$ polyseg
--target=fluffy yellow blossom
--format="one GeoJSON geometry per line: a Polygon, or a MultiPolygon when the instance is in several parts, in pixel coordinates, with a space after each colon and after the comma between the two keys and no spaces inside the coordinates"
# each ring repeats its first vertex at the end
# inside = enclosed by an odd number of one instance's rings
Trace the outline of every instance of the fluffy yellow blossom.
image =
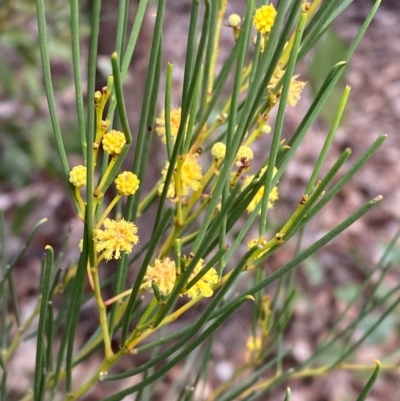
{"type": "Polygon", "coordinates": [[[111,258],[118,259],[121,257],[121,251],[130,254],[134,244],[137,244],[139,239],[137,235],[137,228],[135,224],[124,220],[125,219],[117,220],[105,219],[104,224],[104,230],[100,229],[94,230],[94,239],[96,242],[96,250],[102,253],[104,257],[107,261],[113,259],[111,258]]]}
{"type": "MultiPolygon", "coordinates": [[[[301,96],[302,89],[303,89],[307,82],[299,81],[297,79],[299,75],[294,75],[291,79],[290,85],[287,102],[292,107],[296,105],[301,96]]],[[[278,83],[284,74],[286,72],[278,66],[275,69],[274,73],[267,88],[271,92],[275,87],[278,83]]]]}
{"type": "Polygon", "coordinates": [[[265,34],[270,32],[274,23],[275,19],[277,13],[274,6],[272,5],[264,5],[257,9],[253,19],[253,24],[256,30],[261,33],[265,34]]]}
{"type": "Polygon", "coordinates": [[[212,147],[211,151],[212,155],[215,159],[220,160],[225,158],[226,150],[226,146],[224,143],[220,142],[216,142],[212,147]]]}
{"type": "MultiPolygon", "coordinates": [[[[201,167],[197,160],[197,154],[188,154],[184,156],[183,155],[184,159],[181,168],[180,174],[181,188],[180,188],[182,196],[187,196],[190,190],[197,191],[200,187],[200,182],[203,176],[201,167]]],[[[161,194],[163,190],[165,180],[169,166],[169,162],[167,162],[162,172],[162,182],[158,189],[159,194],[161,194]]],[[[171,199],[175,197],[175,180],[173,175],[168,190],[167,196],[171,199]]]]}
{"type": "MultiPolygon", "coordinates": [[[[176,138],[178,131],[181,119],[181,108],[175,108],[170,111],[170,119],[171,133],[172,141],[174,142],[176,138]]],[[[160,116],[161,117],[155,119],[157,126],[156,130],[155,128],[156,133],[160,136],[162,141],[166,143],[165,115],[165,111],[163,111],[160,116]]]]}
{"type": "MultiPolygon", "coordinates": [[[[219,276],[214,268],[210,268],[205,275],[204,275],[185,293],[192,299],[196,298],[200,296],[207,297],[211,297],[213,294],[213,286],[218,283],[219,276]]],[[[200,271],[204,266],[204,260],[200,259],[190,277],[189,281],[195,277],[200,271]]]]}
{"type": "Polygon", "coordinates": [[[102,141],[104,151],[111,155],[114,154],[120,154],[126,142],[125,136],[122,132],[114,130],[111,130],[111,131],[105,134],[104,135],[102,141]]]}
{"type": "Polygon", "coordinates": [[[154,282],[157,286],[161,295],[168,295],[172,290],[175,284],[176,276],[176,267],[174,261],[167,257],[161,260],[155,258],[154,266],[148,266],[146,274],[144,279],[145,283],[145,287],[151,289],[151,283],[154,282]]]}
{"type": "Polygon", "coordinates": [[[298,75],[296,75],[292,77],[288,96],[288,102],[290,106],[295,107],[301,96],[301,94],[303,89],[306,84],[306,82],[297,80],[298,75]]]}
{"type": "MultiPolygon", "coordinates": [[[[171,260],[168,257],[161,260],[157,259],[154,261],[154,265],[148,267],[144,280],[145,286],[149,289],[151,288],[151,284],[154,282],[157,286],[161,295],[168,295],[172,290],[175,284],[176,278],[176,268],[175,261],[171,260]]],[[[200,296],[209,297],[213,295],[213,286],[218,283],[218,275],[215,269],[213,267],[187,291],[180,295],[187,295],[191,298],[196,298],[200,296]]],[[[204,266],[204,262],[201,258],[190,276],[189,281],[195,277],[204,266]]]]}
{"type": "MultiPolygon", "coordinates": [[[[253,211],[262,199],[264,194],[264,186],[261,186],[247,207],[247,211],[250,213],[253,211]]],[[[273,208],[274,203],[278,198],[278,191],[277,186],[274,186],[271,191],[269,195],[268,208],[273,208]]],[[[254,175],[252,175],[247,177],[244,183],[244,188],[248,186],[252,181],[254,179],[254,175]]],[[[261,176],[263,175],[266,170],[266,167],[261,170],[260,175],[261,176]]],[[[277,171],[276,166],[274,169],[274,175],[275,175],[277,171]]],[[[261,210],[260,208],[259,214],[261,214],[261,210]]]]}
{"type": "Polygon", "coordinates": [[[126,171],[122,173],[118,175],[118,176],[115,180],[116,187],[120,194],[127,196],[132,195],[136,192],[139,186],[140,181],[134,173],[127,171],[126,171]]]}
{"type": "Polygon", "coordinates": [[[81,187],[86,186],[86,181],[87,169],[86,167],[82,165],[77,165],[79,166],[74,166],[69,175],[69,180],[74,186],[78,188],[81,187]]]}

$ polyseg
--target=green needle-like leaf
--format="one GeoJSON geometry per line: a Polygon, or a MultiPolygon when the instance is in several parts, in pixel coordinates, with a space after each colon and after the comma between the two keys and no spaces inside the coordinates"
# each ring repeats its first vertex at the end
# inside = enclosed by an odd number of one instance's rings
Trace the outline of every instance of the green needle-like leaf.
{"type": "Polygon", "coordinates": [[[373,373],[368,381],[366,385],[357,399],[357,401],[364,401],[368,398],[367,397],[371,391],[373,386],[378,378],[382,368],[381,363],[377,360],[374,362],[376,363],[376,367],[373,373]]]}
{"type": "Polygon", "coordinates": [[[52,248],[48,246],[46,249],[46,258],[44,264],[44,269],[42,273],[40,289],[41,304],[40,309],[36,353],[34,384],[34,395],[35,401],[40,401],[44,399],[45,390],[47,365],[45,355],[46,357],[46,346],[51,348],[52,344],[46,343],[46,327],[49,324],[47,320],[49,318],[48,311],[48,304],[50,297],[51,284],[50,282],[54,259],[54,253],[52,248]]]}

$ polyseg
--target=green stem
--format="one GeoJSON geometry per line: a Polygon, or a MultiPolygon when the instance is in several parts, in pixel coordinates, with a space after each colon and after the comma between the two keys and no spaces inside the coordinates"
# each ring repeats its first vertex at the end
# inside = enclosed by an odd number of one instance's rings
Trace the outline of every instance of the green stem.
{"type": "Polygon", "coordinates": [[[102,193],[102,190],[118,158],[118,155],[113,155],[109,164],[99,184],[95,190],[94,192],[94,196],[99,199],[104,195],[104,190],[102,193]]]}
{"type": "Polygon", "coordinates": [[[97,268],[91,268],[92,275],[94,282],[94,295],[98,306],[100,318],[100,324],[102,331],[105,350],[106,360],[108,360],[114,355],[111,346],[111,340],[109,335],[107,319],[106,307],[102,298],[98,270],[97,268]]]}
{"type": "Polygon", "coordinates": [[[122,197],[123,195],[119,193],[120,194],[117,194],[107,207],[106,209],[100,218],[95,227],[95,229],[99,229],[103,223],[103,222],[107,217],[111,211],[118,202],[122,197]]]}

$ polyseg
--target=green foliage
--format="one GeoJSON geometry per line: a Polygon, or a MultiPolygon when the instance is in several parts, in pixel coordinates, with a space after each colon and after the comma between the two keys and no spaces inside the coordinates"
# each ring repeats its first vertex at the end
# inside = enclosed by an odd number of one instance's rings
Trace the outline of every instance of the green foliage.
{"type": "MultiPolygon", "coordinates": [[[[10,109],[9,115],[5,115],[0,132],[3,139],[1,154],[3,162],[0,166],[0,178],[5,186],[20,187],[26,185],[34,179],[33,172],[44,171],[52,176],[60,174],[58,156],[55,150],[51,126],[48,120],[43,118],[43,103],[45,99],[41,82],[40,50],[35,32],[36,8],[30,0],[17,0],[7,2],[0,6],[0,23],[1,41],[0,46],[3,56],[0,61],[0,95],[10,109]]],[[[51,38],[48,45],[55,66],[68,65],[71,59],[69,28],[69,4],[59,0],[46,4],[47,18],[47,27],[51,38]]],[[[55,89],[60,93],[72,86],[68,74],[55,68],[53,79],[55,89]]],[[[76,141],[65,136],[65,145],[69,153],[76,153],[77,149],[76,141]]],[[[62,121],[63,128],[67,131],[76,132],[74,117],[70,116],[70,120],[62,121]]],[[[83,39],[87,31],[82,24],[81,33],[83,39]]]]}

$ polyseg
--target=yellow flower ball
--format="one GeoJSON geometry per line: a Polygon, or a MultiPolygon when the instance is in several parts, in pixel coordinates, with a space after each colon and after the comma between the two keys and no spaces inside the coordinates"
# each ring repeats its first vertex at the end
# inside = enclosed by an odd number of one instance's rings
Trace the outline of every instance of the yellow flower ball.
{"type": "Polygon", "coordinates": [[[144,280],[145,285],[148,289],[152,289],[152,282],[154,282],[157,286],[161,295],[168,295],[172,290],[175,284],[176,276],[176,270],[175,261],[171,260],[171,259],[167,257],[161,260],[156,258],[153,266],[148,266],[144,280]]]}
{"type": "Polygon", "coordinates": [[[214,158],[218,160],[224,159],[225,158],[226,150],[226,146],[225,144],[221,142],[216,142],[212,147],[211,152],[214,158]]]}
{"type": "MultiPolygon", "coordinates": [[[[200,165],[197,160],[197,154],[188,154],[184,156],[184,160],[181,166],[180,176],[181,196],[187,196],[191,190],[196,191],[200,188],[200,182],[203,177],[202,173],[202,169],[200,165]]],[[[163,190],[165,180],[169,166],[169,162],[167,162],[162,172],[162,181],[158,188],[160,196],[163,190]]],[[[175,182],[173,176],[168,189],[168,198],[173,199],[175,196],[175,182]]]]}
{"type": "Polygon", "coordinates": [[[235,160],[238,161],[242,161],[240,160],[244,159],[247,161],[249,161],[253,159],[254,155],[252,149],[248,146],[244,146],[244,145],[239,147],[235,160]]]}
{"type": "Polygon", "coordinates": [[[253,24],[256,30],[263,34],[269,33],[271,30],[275,20],[277,13],[274,6],[272,4],[268,5],[264,5],[257,9],[253,20],[253,24]]]}
{"type": "Polygon", "coordinates": [[[240,27],[241,23],[241,18],[238,14],[234,13],[228,17],[228,26],[233,28],[237,28],[240,27]]]}
{"type": "MultiPolygon", "coordinates": [[[[192,299],[202,296],[205,297],[211,297],[213,294],[213,290],[214,286],[218,283],[219,277],[214,267],[212,267],[185,293],[192,299]]],[[[204,266],[204,260],[200,259],[192,273],[190,277],[189,281],[195,277],[200,271],[204,266]]]]}
{"type": "Polygon", "coordinates": [[[105,134],[104,135],[102,141],[104,151],[111,155],[116,154],[116,155],[120,154],[126,142],[125,136],[122,132],[114,130],[111,130],[111,131],[105,134]]]}
{"type": "Polygon", "coordinates": [[[118,176],[115,180],[116,187],[119,193],[126,196],[132,195],[136,192],[139,187],[140,182],[136,175],[136,174],[133,173],[128,171],[126,171],[122,173],[118,175],[118,176]]]}
{"type": "Polygon", "coordinates": [[[94,230],[94,239],[96,242],[96,251],[101,252],[106,260],[108,261],[112,259],[120,259],[122,251],[129,255],[132,251],[133,245],[138,243],[139,237],[136,235],[137,231],[136,225],[132,222],[125,221],[124,219],[118,220],[112,220],[107,218],[104,222],[104,230],[100,229],[94,230]]]}
{"type": "MultiPolygon", "coordinates": [[[[297,80],[299,75],[295,75],[291,78],[287,102],[290,106],[294,107],[297,103],[301,96],[302,91],[307,82],[297,80]]],[[[271,94],[272,92],[284,74],[286,70],[282,70],[279,66],[277,66],[269,83],[267,88],[271,94]]]]}
{"type": "Polygon", "coordinates": [[[77,165],[79,166],[74,166],[69,175],[69,181],[76,187],[82,187],[86,186],[87,167],[86,169],[86,167],[82,165],[77,165]]]}

